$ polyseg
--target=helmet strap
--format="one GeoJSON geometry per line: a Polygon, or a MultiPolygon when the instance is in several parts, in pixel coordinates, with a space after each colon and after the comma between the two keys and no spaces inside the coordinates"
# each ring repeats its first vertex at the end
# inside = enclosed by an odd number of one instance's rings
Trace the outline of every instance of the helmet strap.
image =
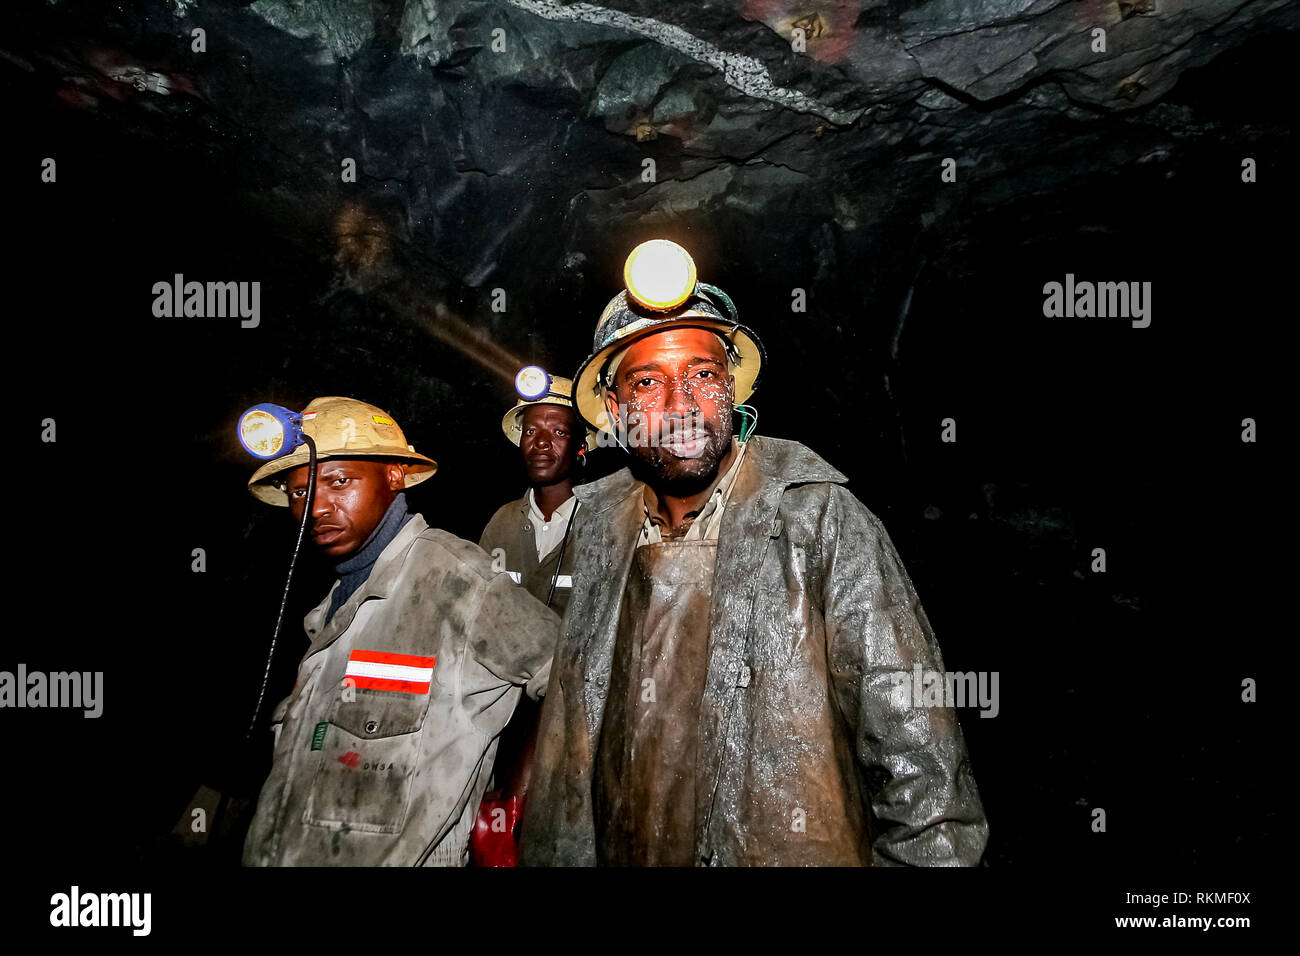
{"type": "Polygon", "coordinates": [[[722,306],[725,312],[733,323],[739,324],[738,311],[732,299],[718,287],[707,283],[697,282],[696,287],[697,293],[702,293],[717,304],[722,306]]]}

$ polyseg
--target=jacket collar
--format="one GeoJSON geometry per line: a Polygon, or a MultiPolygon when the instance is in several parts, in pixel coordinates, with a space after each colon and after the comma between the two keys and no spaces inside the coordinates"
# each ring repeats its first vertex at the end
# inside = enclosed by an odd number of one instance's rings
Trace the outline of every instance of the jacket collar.
{"type": "Polygon", "coordinates": [[[552,514],[550,519],[545,518],[536,502],[535,490],[530,487],[523,497],[524,506],[523,511],[525,517],[534,520],[541,518],[542,522],[558,520],[567,520],[572,514],[578,503],[577,499],[572,495],[561,504],[552,514]]]}
{"type": "Polygon", "coordinates": [[[327,625],[323,622],[330,606],[330,594],[304,618],[304,627],[311,643],[307,656],[324,649],[347,629],[361,604],[368,599],[388,599],[404,564],[406,555],[416,538],[430,527],[418,512],[409,520],[377,558],[366,581],[339,608],[327,625]]]}
{"type": "Polygon", "coordinates": [[[776,481],[784,487],[803,483],[818,482],[847,483],[848,478],[800,442],[763,436],[756,436],[750,439],[751,447],[749,454],[754,456],[759,465],[759,471],[767,477],[776,481]]]}
{"type": "Polygon", "coordinates": [[[601,514],[607,512],[641,487],[642,483],[633,477],[630,468],[625,467],[612,474],[591,483],[575,486],[574,493],[584,510],[591,514],[601,514]]]}

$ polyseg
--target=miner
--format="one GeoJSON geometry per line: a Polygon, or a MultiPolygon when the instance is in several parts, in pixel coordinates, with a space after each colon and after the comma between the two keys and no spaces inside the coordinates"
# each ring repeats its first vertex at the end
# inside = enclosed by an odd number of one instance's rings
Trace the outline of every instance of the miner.
{"type": "MultiPolygon", "coordinates": [[[[315,441],[318,457],[315,496],[309,514],[311,543],[332,562],[339,579],[304,621],[308,646],[292,692],[273,712],[274,757],[244,849],[245,865],[464,865],[475,815],[487,784],[497,740],[524,689],[534,697],[545,690],[559,618],[505,575],[494,573],[490,558],[474,544],[432,527],[408,509],[404,491],[432,476],[437,463],[414,450],[392,418],[379,408],[346,397],[313,399],[301,415],[301,430],[315,441]]],[[[307,506],[308,448],[304,445],[262,466],[249,480],[250,491],[263,502],[286,507],[299,522],[307,506]]]]}
{"type": "Polygon", "coordinates": [[[742,404],[756,387],[765,350],[722,290],[697,281],[694,262],[676,243],[655,239],[634,249],[624,268],[624,288],[606,307],[597,325],[593,352],[576,375],[574,402],[585,420],[631,452],[626,469],[576,489],[574,589],[557,649],[522,826],[521,862],[530,865],[976,865],[987,841],[987,825],[953,709],[919,707],[893,678],[915,666],[942,671],[940,652],[915,590],[881,522],[844,487],[846,477],[798,442],[753,435],[753,410],[742,404]]]}
{"type": "MultiPolygon", "coordinates": [[[[506,438],[519,448],[519,455],[529,487],[525,495],[500,507],[483,531],[479,544],[510,577],[561,615],[571,593],[574,551],[567,545],[577,505],[573,490],[588,452],[595,447],[595,437],[576,414],[571,401],[572,381],[551,375],[539,366],[528,366],[515,376],[519,401],[505,413],[501,426],[506,438]]],[[[523,695],[499,742],[494,770],[495,789],[485,797],[471,842],[472,860],[479,865],[515,865],[517,822],[528,787],[539,709],[538,703],[523,695]]]]}
{"type": "Polygon", "coordinates": [[[571,402],[572,380],[553,376],[534,365],[521,370],[515,381],[521,398],[504,416],[501,427],[508,440],[519,447],[519,455],[529,488],[523,496],[500,507],[485,528],[478,544],[505,564],[507,573],[537,598],[562,614],[570,596],[573,561],[567,539],[578,503],[573,492],[589,451],[595,447],[595,435],[578,416],[571,402]]]}

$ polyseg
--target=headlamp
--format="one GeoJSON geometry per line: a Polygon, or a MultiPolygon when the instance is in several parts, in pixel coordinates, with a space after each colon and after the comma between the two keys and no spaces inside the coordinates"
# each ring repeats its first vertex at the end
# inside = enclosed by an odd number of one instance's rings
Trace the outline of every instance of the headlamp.
{"type": "Polygon", "coordinates": [[[668,311],[681,305],[696,291],[697,273],[695,263],[685,248],[670,240],[658,239],[644,242],[634,248],[625,262],[624,281],[628,296],[644,308],[653,311],[668,311]]]}
{"type": "Polygon", "coordinates": [[[261,712],[270,678],[272,663],[283,621],[295,567],[313,511],[316,487],[317,453],[314,440],[302,430],[303,415],[281,406],[263,402],[247,410],[239,418],[237,432],[241,445],[253,456],[264,459],[275,459],[291,452],[305,444],[308,452],[306,500],[273,634],[257,702],[244,741],[250,740],[261,712]]]}
{"type": "Polygon", "coordinates": [[[237,427],[238,437],[245,450],[253,456],[267,460],[277,458],[292,451],[303,443],[301,414],[275,404],[264,403],[253,406],[241,415],[237,427]]]}
{"type": "Polygon", "coordinates": [[[516,375],[515,382],[516,391],[525,401],[534,401],[544,396],[548,393],[552,379],[550,375],[543,369],[537,366],[528,366],[521,369],[516,375]]]}

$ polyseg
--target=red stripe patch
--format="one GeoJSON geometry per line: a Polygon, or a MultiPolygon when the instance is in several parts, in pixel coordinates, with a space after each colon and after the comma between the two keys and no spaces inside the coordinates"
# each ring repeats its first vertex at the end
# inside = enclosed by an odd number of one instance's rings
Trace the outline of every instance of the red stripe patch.
{"type": "Polygon", "coordinates": [[[436,662],[436,657],[399,654],[358,649],[351,651],[344,676],[356,687],[381,691],[391,691],[421,695],[430,693],[432,670],[436,662]]]}
{"type": "Polygon", "coordinates": [[[436,657],[429,657],[409,655],[355,649],[350,653],[349,660],[405,666],[427,668],[433,667],[436,662],[436,657]]]}

